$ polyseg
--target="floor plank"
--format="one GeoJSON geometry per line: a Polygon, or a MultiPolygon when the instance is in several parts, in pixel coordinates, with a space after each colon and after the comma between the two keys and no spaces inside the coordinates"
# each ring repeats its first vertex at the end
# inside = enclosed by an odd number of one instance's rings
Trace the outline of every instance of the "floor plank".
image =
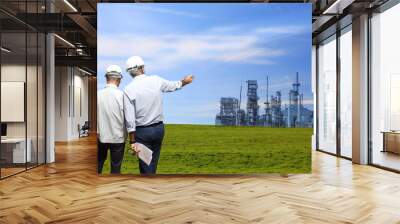
{"type": "Polygon", "coordinates": [[[0,223],[400,223],[400,175],[368,166],[354,165],[349,161],[318,152],[313,152],[313,173],[298,175],[279,175],[275,174],[257,175],[178,176],[170,175],[155,177],[125,176],[97,176],[96,171],[96,142],[94,138],[84,138],[84,139],[66,144],[57,144],[56,153],[56,163],[40,167],[0,181],[0,223]]]}

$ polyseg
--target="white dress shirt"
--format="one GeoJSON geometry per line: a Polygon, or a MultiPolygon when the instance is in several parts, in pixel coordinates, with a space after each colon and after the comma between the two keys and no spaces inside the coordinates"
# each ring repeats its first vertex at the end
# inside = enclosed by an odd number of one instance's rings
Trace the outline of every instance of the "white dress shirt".
{"type": "Polygon", "coordinates": [[[124,122],[123,99],[123,91],[119,90],[117,86],[113,84],[107,84],[105,88],[98,91],[97,98],[97,133],[99,134],[99,138],[100,142],[105,143],[123,143],[126,138],[125,126],[124,122]]]}
{"type": "Polygon", "coordinates": [[[130,84],[124,89],[124,109],[127,129],[128,133],[136,131],[136,126],[146,126],[163,121],[163,109],[162,92],[171,92],[181,88],[183,83],[180,81],[169,81],[157,76],[148,76],[143,74],[134,77],[130,84]]]}

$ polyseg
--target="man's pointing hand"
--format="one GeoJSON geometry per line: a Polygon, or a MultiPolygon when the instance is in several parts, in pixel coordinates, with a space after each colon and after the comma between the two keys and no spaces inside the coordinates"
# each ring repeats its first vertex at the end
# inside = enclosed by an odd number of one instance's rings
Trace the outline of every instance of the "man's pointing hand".
{"type": "Polygon", "coordinates": [[[184,86],[188,84],[192,83],[192,82],[194,78],[194,76],[192,75],[188,75],[184,77],[182,81],[182,86],[184,86]]]}

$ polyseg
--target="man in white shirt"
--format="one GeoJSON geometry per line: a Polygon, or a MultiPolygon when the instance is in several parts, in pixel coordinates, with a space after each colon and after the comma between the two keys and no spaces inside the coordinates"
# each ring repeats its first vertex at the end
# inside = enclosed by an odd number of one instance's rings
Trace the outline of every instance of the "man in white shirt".
{"type": "Polygon", "coordinates": [[[157,76],[149,76],[145,74],[143,60],[138,56],[133,56],[127,60],[127,72],[134,78],[124,91],[124,108],[127,130],[129,134],[131,147],[135,153],[139,153],[139,149],[134,146],[136,142],[144,144],[153,151],[151,163],[148,165],[139,159],[139,168],[141,174],[155,174],[156,172],[162,143],[164,135],[164,130],[162,106],[162,93],[175,91],[192,82],[194,76],[190,75],[186,76],[182,81],[169,81],[157,76]]]}
{"type": "Polygon", "coordinates": [[[122,72],[120,67],[116,65],[112,65],[107,68],[106,75],[107,84],[105,88],[98,91],[97,100],[97,115],[98,119],[97,123],[98,127],[97,129],[98,137],[98,173],[102,173],[104,163],[107,158],[107,152],[110,148],[111,166],[111,173],[120,173],[121,165],[124,153],[124,149],[126,136],[123,105],[123,93],[118,87],[122,78],[122,72]]]}

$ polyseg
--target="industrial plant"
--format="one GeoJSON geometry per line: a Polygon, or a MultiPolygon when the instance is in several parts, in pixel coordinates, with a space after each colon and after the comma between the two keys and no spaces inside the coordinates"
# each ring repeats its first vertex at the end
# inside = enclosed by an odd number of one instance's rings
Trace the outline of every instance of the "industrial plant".
{"type": "Polygon", "coordinates": [[[298,72],[296,75],[296,80],[288,94],[287,103],[283,105],[282,100],[282,95],[281,91],[277,91],[273,94],[269,96],[269,78],[267,75],[266,95],[265,102],[262,102],[261,110],[260,108],[258,92],[258,84],[257,80],[247,80],[247,99],[246,106],[243,110],[241,107],[242,103],[242,94],[243,86],[240,87],[239,99],[234,97],[222,97],[220,100],[220,111],[216,116],[215,125],[240,126],[254,126],[277,127],[313,127],[313,111],[304,107],[303,100],[303,93],[300,93],[300,85],[298,72]]]}

